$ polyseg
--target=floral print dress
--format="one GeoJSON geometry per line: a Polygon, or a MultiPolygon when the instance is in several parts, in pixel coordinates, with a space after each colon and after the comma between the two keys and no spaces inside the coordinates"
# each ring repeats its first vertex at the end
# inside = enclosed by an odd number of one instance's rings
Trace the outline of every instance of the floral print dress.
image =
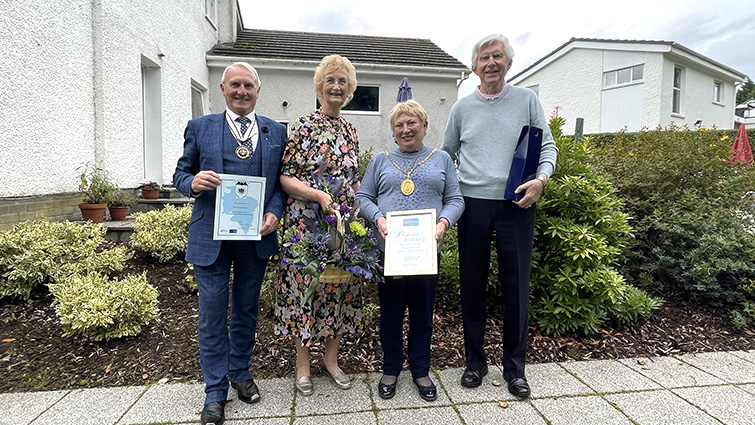
{"type": "MultiPolygon", "coordinates": [[[[299,337],[305,346],[310,346],[312,342],[347,333],[364,333],[361,295],[361,283],[357,278],[342,284],[325,284],[320,282],[314,295],[302,307],[302,300],[312,278],[286,259],[293,258],[291,247],[281,247],[281,274],[276,289],[276,300],[274,332],[278,335],[289,335],[299,337]]],[[[322,190],[327,186],[330,193],[337,194],[339,203],[345,202],[352,206],[354,199],[353,184],[358,181],[358,139],[355,127],[341,117],[331,117],[318,110],[299,119],[292,124],[287,147],[283,159],[283,175],[294,177],[311,187],[322,190]]],[[[289,197],[283,220],[284,229],[297,225],[306,232],[312,226],[318,226],[317,214],[320,207],[316,202],[304,202],[289,197]]]]}

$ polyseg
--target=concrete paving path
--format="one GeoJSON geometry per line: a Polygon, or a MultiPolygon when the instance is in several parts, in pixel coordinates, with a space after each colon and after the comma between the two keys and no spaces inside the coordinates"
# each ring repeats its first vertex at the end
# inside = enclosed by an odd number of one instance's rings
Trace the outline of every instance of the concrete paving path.
{"type": "MultiPolygon", "coordinates": [[[[250,405],[235,400],[235,391],[231,390],[226,411],[228,425],[269,425],[456,424],[508,424],[569,425],[658,424],[703,425],[712,424],[755,425],[755,350],[681,355],[670,357],[565,362],[527,365],[527,376],[532,388],[532,398],[523,401],[513,398],[507,391],[499,369],[493,367],[480,388],[468,389],[460,385],[461,368],[432,370],[432,376],[440,391],[436,402],[426,402],[419,397],[407,371],[400,376],[396,396],[390,400],[383,400],[375,393],[379,374],[355,374],[353,389],[340,391],[324,377],[314,377],[315,393],[308,397],[299,396],[293,388],[293,378],[258,380],[262,398],[261,403],[250,405]]],[[[0,394],[0,424],[25,425],[197,424],[203,401],[203,384],[156,384],[149,386],[104,388],[41,392],[0,394]]]]}

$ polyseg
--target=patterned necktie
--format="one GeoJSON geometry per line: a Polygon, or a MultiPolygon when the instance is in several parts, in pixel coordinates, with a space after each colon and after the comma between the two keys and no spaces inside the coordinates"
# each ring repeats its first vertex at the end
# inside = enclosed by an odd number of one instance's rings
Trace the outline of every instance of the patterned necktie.
{"type": "Polygon", "coordinates": [[[248,128],[249,124],[251,120],[245,116],[241,116],[236,119],[236,120],[240,125],[240,131],[242,136],[244,135],[248,128]]]}

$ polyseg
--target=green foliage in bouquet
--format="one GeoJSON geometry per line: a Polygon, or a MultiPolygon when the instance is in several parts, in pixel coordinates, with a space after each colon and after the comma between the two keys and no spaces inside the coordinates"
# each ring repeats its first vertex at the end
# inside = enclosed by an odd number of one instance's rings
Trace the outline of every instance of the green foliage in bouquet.
{"type": "Polygon", "coordinates": [[[95,273],[109,274],[120,271],[124,268],[124,263],[132,254],[123,246],[100,251],[96,249],[105,241],[104,236],[106,231],[101,224],[86,223],[82,225],[66,221],[62,222],[53,222],[48,219],[36,219],[19,223],[12,229],[0,234],[0,297],[12,297],[28,299],[33,288],[41,284],[54,283],[69,275],[95,273]]]}
{"type": "Polygon", "coordinates": [[[168,204],[165,208],[144,213],[134,213],[135,220],[134,231],[131,237],[132,246],[147,252],[154,258],[161,262],[166,262],[170,261],[180,254],[186,252],[188,240],[188,227],[192,212],[192,206],[188,205],[178,208],[168,204]]]}
{"type": "Polygon", "coordinates": [[[54,306],[63,326],[64,336],[80,336],[95,341],[101,341],[139,334],[143,328],[159,319],[158,300],[158,291],[147,283],[146,273],[136,276],[129,276],[121,280],[114,280],[98,273],[91,273],[86,275],[74,275],[64,278],[58,283],[50,285],[50,291],[55,297],[54,306]]]}
{"type": "Polygon", "coordinates": [[[285,230],[283,237],[283,246],[291,248],[294,254],[293,258],[282,258],[281,263],[286,264],[290,263],[301,268],[303,273],[311,275],[312,279],[302,301],[305,304],[315,292],[321,275],[327,266],[338,267],[367,280],[380,281],[380,269],[379,263],[380,253],[376,238],[371,230],[359,216],[359,206],[351,207],[347,204],[345,194],[339,190],[344,180],[320,176],[320,181],[324,182],[322,186],[340,208],[336,211],[323,212],[318,203],[311,203],[310,207],[316,211],[315,217],[305,217],[300,226],[292,226],[285,230]]]}
{"type": "MultiPolygon", "coordinates": [[[[551,335],[561,335],[568,332],[596,333],[600,324],[609,319],[625,323],[649,316],[660,304],[660,300],[652,299],[641,291],[626,284],[622,275],[616,271],[615,264],[622,249],[632,237],[627,215],[622,212],[622,205],[611,183],[588,164],[591,156],[589,139],[581,143],[575,143],[569,138],[559,136],[556,141],[559,152],[556,170],[538,203],[531,284],[531,315],[540,328],[551,335]]],[[[551,119],[551,123],[558,131],[563,122],[551,119]]]]}

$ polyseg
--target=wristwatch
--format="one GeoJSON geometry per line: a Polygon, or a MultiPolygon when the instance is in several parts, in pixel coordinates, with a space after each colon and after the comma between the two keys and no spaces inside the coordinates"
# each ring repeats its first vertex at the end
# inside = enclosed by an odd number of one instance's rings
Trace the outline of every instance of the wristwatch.
{"type": "Polygon", "coordinates": [[[541,181],[541,182],[543,185],[544,188],[546,184],[548,179],[545,175],[541,174],[537,176],[537,180],[541,181]]]}

